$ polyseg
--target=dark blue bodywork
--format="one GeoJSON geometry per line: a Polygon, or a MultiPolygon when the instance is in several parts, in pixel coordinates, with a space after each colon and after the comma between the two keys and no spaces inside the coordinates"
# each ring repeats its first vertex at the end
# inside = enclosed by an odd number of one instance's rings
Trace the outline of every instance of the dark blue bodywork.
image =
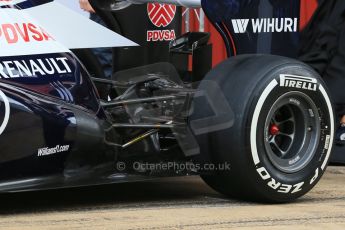
{"type": "MultiPolygon", "coordinates": [[[[68,167],[68,158],[82,150],[85,155],[87,151],[81,149],[77,143],[79,137],[77,124],[78,116],[86,116],[93,117],[94,121],[104,119],[104,113],[100,106],[96,90],[87,72],[72,53],[67,53],[63,54],[50,54],[30,56],[0,57],[0,64],[11,63],[7,65],[13,65],[13,73],[21,76],[12,78],[8,72],[2,71],[0,81],[1,89],[9,99],[11,105],[9,122],[5,130],[1,135],[0,144],[2,151],[2,156],[0,159],[0,179],[15,179],[29,177],[50,175],[58,173],[62,175],[66,167],[68,167]],[[39,72],[31,76],[29,76],[22,71],[18,70],[13,63],[18,60],[21,63],[38,63],[38,60],[56,60],[62,58],[69,67],[70,72],[65,71],[63,63],[58,63],[59,75],[56,70],[50,69],[51,72],[56,71],[51,75],[47,74],[43,75],[39,72]],[[55,154],[44,156],[38,156],[38,150],[44,148],[53,148],[59,145],[62,146],[68,145],[70,150],[55,154]]],[[[4,117],[5,110],[4,106],[0,106],[2,117],[4,117]]],[[[42,65],[40,70],[43,71],[42,65]]]]}
{"type": "Polygon", "coordinates": [[[291,57],[297,57],[297,53],[299,42],[299,32],[300,4],[300,0],[221,0],[202,0],[202,6],[207,16],[222,36],[226,44],[228,55],[231,56],[239,54],[258,53],[273,54],[291,57]],[[274,24],[275,29],[285,25],[280,21],[287,18],[295,21],[293,27],[293,32],[270,32],[264,31],[263,24],[260,32],[255,32],[251,26],[252,20],[256,21],[262,19],[266,20],[275,19],[274,24]],[[236,33],[233,22],[240,19],[250,20],[246,30],[241,33],[236,33]]]}
{"type": "MultiPolygon", "coordinates": [[[[107,183],[130,180],[130,177],[118,176],[114,166],[117,154],[116,149],[106,149],[102,143],[104,136],[104,127],[108,126],[108,117],[100,104],[100,100],[95,87],[86,69],[72,53],[54,53],[47,54],[0,57],[0,89],[8,98],[11,106],[9,122],[0,139],[1,154],[0,159],[0,191],[9,191],[107,183]],[[69,146],[68,150],[52,154],[40,155],[40,150],[45,148],[51,149],[57,146],[69,146]]],[[[300,0],[202,0],[202,6],[207,16],[221,34],[226,44],[228,55],[232,56],[240,54],[255,53],[275,54],[285,56],[296,57],[299,39],[298,29],[300,0]],[[254,31],[252,20],[269,19],[274,17],[278,22],[285,23],[279,20],[287,18],[292,20],[294,24],[289,27],[292,31],[280,32],[254,31]],[[245,28],[239,28],[239,23],[248,23],[245,28]]],[[[31,1],[18,4],[17,8],[27,8],[50,1],[31,1]]],[[[0,102],[0,123],[5,113],[4,103],[0,102]]],[[[281,25],[274,28],[279,30],[281,25]]]]}
{"type": "MultiPolygon", "coordinates": [[[[101,147],[97,149],[98,139],[87,145],[87,127],[85,133],[80,126],[89,118],[89,123],[95,123],[96,131],[99,123],[106,122],[106,116],[99,103],[97,92],[86,70],[72,53],[58,53],[53,54],[27,55],[0,58],[0,64],[3,71],[0,71],[0,88],[9,99],[11,107],[9,122],[0,139],[0,145],[2,152],[0,159],[0,180],[25,180],[16,185],[8,187],[8,189],[41,186],[51,183],[62,186],[69,183],[67,178],[82,177],[84,169],[89,169],[95,166],[103,164],[110,160],[115,156],[103,156],[101,147]],[[39,156],[39,149],[69,145],[69,150],[55,154],[39,156]],[[18,66],[18,62],[23,65],[29,65],[29,73],[18,66]],[[36,182],[26,184],[26,178],[37,178],[36,182]],[[6,65],[12,68],[12,73],[4,72],[6,65]],[[46,177],[52,177],[52,180],[39,180],[46,177]]],[[[249,30],[241,34],[235,34],[231,19],[246,19],[280,17],[298,18],[299,12],[299,0],[276,1],[260,0],[223,0],[202,0],[203,9],[225,39],[229,55],[249,53],[270,53],[291,56],[295,55],[295,51],[290,47],[297,47],[298,33],[264,33],[256,34],[249,30]],[[281,45],[282,39],[286,45],[281,45]]],[[[28,8],[49,2],[51,0],[41,1],[30,0],[16,5],[19,9],[28,8]]],[[[87,170],[88,180],[79,183],[98,183],[105,175],[98,176],[94,170],[91,177],[87,170]],[[95,182],[90,182],[95,178],[95,182]]],[[[105,166],[104,168],[109,174],[113,173],[114,167],[109,170],[105,166]]],[[[4,106],[0,106],[1,116],[5,113],[4,106]]],[[[71,179],[72,183],[79,184],[71,179]]],[[[5,184],[3,190],[7,188],[5,184]]]]}

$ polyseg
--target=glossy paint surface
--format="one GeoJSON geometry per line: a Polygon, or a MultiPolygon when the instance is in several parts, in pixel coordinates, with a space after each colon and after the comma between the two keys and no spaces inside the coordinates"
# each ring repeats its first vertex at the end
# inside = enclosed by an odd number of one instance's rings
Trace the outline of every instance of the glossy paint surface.
{"type": "Polygon", "coordinates": [[[285,56],[296,57],[299,39],[299,24],[300,2],[299,0],[209,0],[202,0],[202,6],[207,16],[223,37],[227,46],[228,56],[232,56],[240,54],[256,53],[275,54],[285,56]]]}
{"type": "MultiPolygon", "coordinates": [[[[86,70],[72,52],[64,52],[67,48],[58,53],[50,51],[47,46],[46,50],[24,49],[20,51],[21,55],[0,56],[0,63],[0,181],[0,190],[10,184],[11,188],[21,187],[22,182],[14,181],[31,181],[39,177],[65,177],[66,169],[70,170],[91,165],[93,160],[88,155],[96,153],[92,150],[88,151],[82,148],[81,137],[85,134],[79,134],[83,128],[79,125],[86,116],[98,128],[98,121],[104,118],[104,114],[99,104],[99,99],[95,88],[86,70]],[[27,50],[30,55],[26,54],[27,50]]],[[[0,38],[4,48],[20,44],[34,44],[42,43],[39,47],[44,47],[45,41],[55,43],[54,39],[40,27],[32,23],[30,19],[13,17],[16,8],[19,12],[23,9],[43,4],[52,1],[35,1],[31,0],[12,5],[4,5],[0,7],[12,9],[2,9],[2,15],[14,21],[0,20],[1,28],[0,38]]],[[[43,183],[52,183],[48,179],[43,183]]]]}

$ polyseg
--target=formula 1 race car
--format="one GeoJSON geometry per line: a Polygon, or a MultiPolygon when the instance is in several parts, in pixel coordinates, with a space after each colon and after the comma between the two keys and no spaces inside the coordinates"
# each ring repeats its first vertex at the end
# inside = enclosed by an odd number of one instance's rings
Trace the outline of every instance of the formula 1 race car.
{"type": "MultiPolygon", "coordinates": [[[[103,79],[89,76],[87,69],[69,49],[99,47],[124,47],[129,50],[135,43],[88,20],[79,17],[53,1],[10,0],[0,1],[1,9],[0,43],[2,48],[0,62],[0,113],[1,121],[0,192],[12,192],[127,182],[165,176],[199,175],[214,189],[231,197],[242,199],[269,202],[285,202],[292,201],[305,194],[315,186],[325,171],[333,146],[335,126],[332,104],[327,88],[317,72],[309,66],[293,58],[297,56],[299,12],[297,8],[298,1],[283,0],[277,1],[260,0],[255,1],[199,0],[158,0],[154,2],[204,8],[204,12],[223,37],[230,58],[208,72],[200,82],[184,82],[173,64],[165,62],[160,62],[116,72],[111,79],[103,79]],[[102,91],[105,87],[107,91],[105,98],[102,91]],[[95,84],[105,86],[96,88],[95,84]]],[[[120,10],[132,4],[150,2],[145,0],[122,1],[118,0],[93,0],[92,5],[106,11],[120,10]]],[[[190,34],[170,42],[171,49],[184,51],[185,45],[193,41],[190,34]]],[[[200,45],[196,42],[193,47],[200,45]]]]}

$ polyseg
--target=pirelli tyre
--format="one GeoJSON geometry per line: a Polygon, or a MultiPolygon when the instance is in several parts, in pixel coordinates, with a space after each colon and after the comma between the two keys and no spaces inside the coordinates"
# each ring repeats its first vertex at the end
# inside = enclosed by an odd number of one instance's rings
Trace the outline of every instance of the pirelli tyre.
{"type": "MultiPolygon", "coordinates": [[[[200,89],[206,89],[209,81],[216,82],[221,89],[228,103],[235,115],[235,120],[232,127],[212,132],[198,137],[203,156],[217,165],[224,163],[230,164],[230,170],[219,170],[202,176],[205,181],[216,190],[224,194],[237,198],[249,200],[269,202],[289,202],[305,194],[315,186],[325,171],[331,152],[334,136],[334,119],[331,101],[324,82],[314,70],[299,61],[283,57],[266,55],[247,55],[231,58],[218,66],[207,75],[204,81],[200,85],[200,89]]],[[[196,106],[195,113],[203,113],[203,108],[196,106]]]]}

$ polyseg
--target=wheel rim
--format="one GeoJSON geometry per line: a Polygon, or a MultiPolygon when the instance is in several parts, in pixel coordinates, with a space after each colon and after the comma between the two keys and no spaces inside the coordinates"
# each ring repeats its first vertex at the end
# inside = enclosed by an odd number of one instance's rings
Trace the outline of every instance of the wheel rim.
{"type": "Polygon", "coordinates": [[[318,110],[315,104],[310,97],[303,93],[299,92],[290,92],[283,95],[276,100],[270,110],[266,119],[264,129],[264,144],[267,156],[273,165],[278,169],[287,173],[293,173],[302,170],[311,160],[315,154],[319,142],[320,132],[320,123],[318,110]]]}

